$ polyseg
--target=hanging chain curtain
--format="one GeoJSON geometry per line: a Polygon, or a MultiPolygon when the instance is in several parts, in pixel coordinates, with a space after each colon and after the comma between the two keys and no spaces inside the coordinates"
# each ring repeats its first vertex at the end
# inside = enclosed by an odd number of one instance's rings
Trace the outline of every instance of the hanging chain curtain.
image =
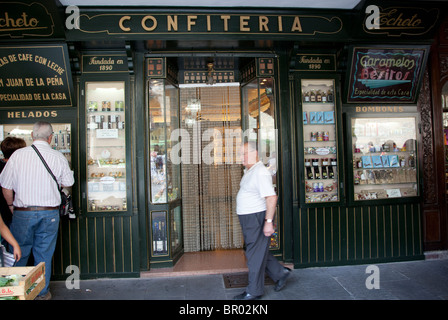
{"type": "Polygon", "coordinates": [[[182,88],[181,92],[182,128],[187,130],[190,136],[190,164],[182,163],[182,192],[183,206],[184,248],[185,252],[205,251],[210,250],[243,248],[243,238],[238,218],[236,214],[236,197],[243,171],[239,159],[235,158],[241,142],[234,139],[231,150],[226,150],[225,129],[241,129],[241,115],[239,86],[210,86],[208,87],[182,88]],[[202,141],[203,133],[209,129],[215,129],[215,132],[221,132],[208,141],[202,141]],[[189,102],[200,100],[200,110],[192,112],[188,107],[189,102]],[[203,158],[203,152],[205,148],[205,154],[212,154],[214,163],[208,165],[203,158]],[[233,163],[226,163],[225,157],[233,156],[233,163]],[[213,143],[213,151],[209,152],[211,143],[213,143]],[[222,164],[215,164],[221,157],[222,164]]]}

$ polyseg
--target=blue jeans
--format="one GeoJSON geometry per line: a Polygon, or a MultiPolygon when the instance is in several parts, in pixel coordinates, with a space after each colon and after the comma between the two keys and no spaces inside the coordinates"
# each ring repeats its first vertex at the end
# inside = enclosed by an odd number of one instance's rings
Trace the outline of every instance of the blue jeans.
{"type": "Polygon", "coordinates": [[[26,266],[29,257],[32,250],[35,265],[41,262],[45,262],[45,288],[41,291],[40,295],[44,295],[48,293],[51,274],[51,269],[52,259],[56,244],[59,225],[59,210],[44,210],[42,211],[14,211],[13,217],[10,230],[20,246],[22,252],[22,256],[15,266],[26,266]]]}

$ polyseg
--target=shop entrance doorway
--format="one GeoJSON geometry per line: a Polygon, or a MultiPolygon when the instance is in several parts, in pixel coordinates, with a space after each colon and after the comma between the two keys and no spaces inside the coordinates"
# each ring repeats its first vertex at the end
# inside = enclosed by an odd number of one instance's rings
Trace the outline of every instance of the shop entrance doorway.
{"type": "MultiPolygon", "coordinates": [[[[276,190],[280,197],[277,182],[277,136],[275,112],[276,107],[275,88],[274,58],[263,59],[245,56],[239,57],[220,57],[215,55],[213,59],[203,56],[181,57],[177,56],[163,57],[148,57],[147,61],[149,72],[147,77],[148,116],[150,163],[150,183],[148,209],[149,264],[158,268],[175,265],[184,253],[192,253],[229,250],[242,250],[244,244],[242,232],[236,210],[236,198],[243,173],[240,154],[243,141],[257,142],[260,159],[270,170],[276,190]],[[165,78],[160,76],[158,70],[163,70],[163,65],[170,66],[165,78]],[[255,73],[255,63],[267,75],[261,76],[255,73]]],[[[278,232],[271,237],[271,248],[280,252],[280,240],[281,218],[278,213],[275,218],[278,232]]]]}
{"type": "Polygon", "coordinates": [[[182,187],[184,252],[192,252],[225,249],[238,249],[243,247],[243,238],[238,218],[236,214],[236,197],[242,175],[242,169],[238,149],[241,144],[241,135],[242,131],[241,114],[240,83],[223,83],[214,85],[202,84],[180,85],[181,128],[187,131],[190,139],[190,155],[181,164],[182,178],[182,187]]]}

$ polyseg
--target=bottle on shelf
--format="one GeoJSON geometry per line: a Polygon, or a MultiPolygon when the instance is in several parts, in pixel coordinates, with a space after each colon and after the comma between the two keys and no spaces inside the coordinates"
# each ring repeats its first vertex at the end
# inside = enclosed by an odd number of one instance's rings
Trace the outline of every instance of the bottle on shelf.
{"type": "Polygon", "coordinates": [[[314,89],[312,89],[310,95],[310,102],[316,102],[316,95],[314,91],[314,89]]]}
{"type": "Polygon", "coordinates": [[[310,95],[309,91],[306,91],[304,94],[304,102],[310,102],[310,95]]]}
{"type": "Polygon", "coordinates": [[[408,161],[409,167],[413,167],[415,166],[415,162],[414,155],[411,153],[408,159],[408,161]]]}
{"type": "Polygon", "coordinates": [[[328,179],[328,169],[327,169],[329,162],[328,163],[328,158],[323,158],[322,161],[322,179],[328,179]]]}
{"type": "Polygon", "coordinates": [[[328,175],[329,179],[334,179],[335,175],[334,176],[333,166],[329,165],[331,166],[328,166],[328,175]]]}
{"type": "Polygon", "coordinates": [[[317,90],[316,95],[316,102],[322,102],[322,95],[321,90],[317,90]]]}
{"type": "Polygon", "coordinates": [[[322,102],[325,103],[327,102],[327,94],[324,90],[322,93],[322,102]]]}
{"type": "Polygon", "coordinates": [[[405,157],[401,156],[400,159],[400,167],[405,167],[406,165],[406,161],[405,157]]]}
{"type": "Polygon", "coordinates": [[[332,102],[334,101],[334,97],[333,92],[330,88],[327,92],[327,100],[328,102],[332,102]]]}
{"type": "Polygon", "coordinates": [[[313,179],[314,176],[311,168],[311,163],[310,159],[305,159],[306,175],[307,179],[313,179]]]}
{"type": "Polygon", "coordinates": [[[319,159],[317,158],[313,159],[312,160],[312,164],[314,172],[314,179],[321,179],[320,169],[319,164],[319,159]]]}

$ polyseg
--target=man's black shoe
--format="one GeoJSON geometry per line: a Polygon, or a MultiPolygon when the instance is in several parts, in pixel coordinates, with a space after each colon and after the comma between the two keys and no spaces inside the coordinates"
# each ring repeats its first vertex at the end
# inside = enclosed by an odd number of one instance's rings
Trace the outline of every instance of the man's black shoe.
{"type": "Polygon", "coordinates": [[[274,290],[277,292],[279,291],[285,286],[287,278],[289,277],[291,273],[291,269],[285,267],[284,269],[284,273],[282,277],[280,278],[275,286],[274,290]]]}
{"type": "Polygon", "coordinates": [[[257,300],[261,298],[261,296],[255,296],[245,292],[244,292],[241,294],[237,295],[232,299],[237,300],[257,300]]]}

